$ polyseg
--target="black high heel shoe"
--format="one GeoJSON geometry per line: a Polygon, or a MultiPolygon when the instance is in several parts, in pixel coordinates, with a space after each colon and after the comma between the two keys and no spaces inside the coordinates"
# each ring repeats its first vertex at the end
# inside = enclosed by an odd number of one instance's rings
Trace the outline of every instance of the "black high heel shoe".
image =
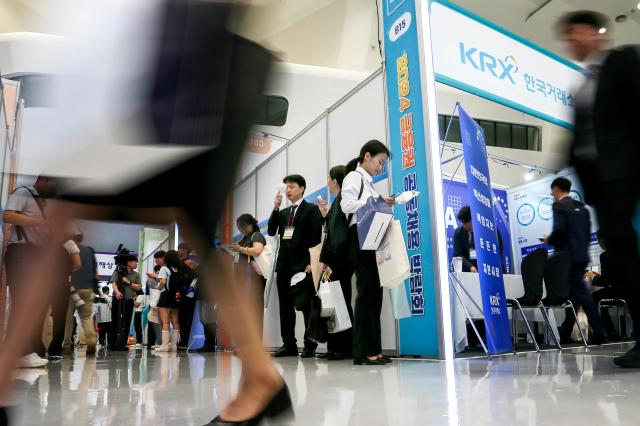
{"type": "Polygon", "coordinates": [[[354,365],[383,365],[387,364],[382,360],[378,359],[377,358],[372,360],[367,357],[354,357],[353,362],[354,365]]]}
{"type": "Polygon", "coordinates": [[[389,364],[393,362],[392,358],[384,355],[379,358],[378,359],[382,361],[386,364],[389,364]]]}
{"type": "Polygon", "coordinates": [[[274,396],[264,409],[253,418],[241,421],[227,421],[218,416],[205,426],[210,425],[223,425],[258,426],[264,419],[288,418],[293,419],[294,417],[293,406],[287,385],[285,383],[280,391],[274,396]]]}
{"type": "Polygon", "coordinates": [[[8,426],[9,424],[9,415],[8,411],[9,411],[7,407],[1,407],[0,405],[0,426],[8,426]]]}

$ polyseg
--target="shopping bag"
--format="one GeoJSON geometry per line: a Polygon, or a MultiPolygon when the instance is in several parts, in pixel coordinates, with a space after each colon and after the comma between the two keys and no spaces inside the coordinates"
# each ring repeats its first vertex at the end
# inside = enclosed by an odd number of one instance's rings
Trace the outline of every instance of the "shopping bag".
{"type": "Polygon", "coordinates": [[[159,300],[162,290],[156,289],[150,289],[149,292],[149,306],[156,308],[159,300]]]}
{"type": "Polygon", "coordinates": [[[345,300],[342,291],[341,286],[339,281],[330,282],[326,275],[324,275],[320,283],[318,291],[318,295],[321,301],[322,306],[321,315],[323,317],[330,317],[334,314],[340,299],[345,300]]]}
{"type": "Polygon", "coordinates": [[[269,278],[275,261],[275,251],[268,240],[267,243],[264,247],[262,253],[258,256],[254,258],[255,263],[254,267],[257,266],[256,272],[260,275],[265,278],[269,278]]]}
{"type": "Polygon", "coordinates": [[[392,209],[382,197],[374,198],[370,196],[365,205],[360,208],[357,212],[357,228],[359,241],[359,245],[362,250],[377,250],[380,244],[383,239],[388,228],[393,219],[393,213],[392,209]]]}
{"type": "Polygon", "coordinates": [[[391,301],[392,309],[393,314],[395,319],[400,319],[407,318],[411,317],[411,311],[409,303],[408,293],[404,284],[389,289],[389,293],[391,301]]]}
{"type": "Polygon", "coordinates": [[[389,227],[376,253],[377,266],[381,287],[392,288],[401,284],[410,277],[410,268],[409,261],[401,226],[400,221],[394,220],[389,227]]]}
{"type": "MultiPolygon", "coordinates": [[[[333,305],[331,309],[332,312],[327,323],[329,334],[334,334],[348,329],[352,327],[351,321],[344,296],[339,281],[334,282],[325,282],[320,284],[320,288],[323,288],[331,294],[331,304],[333,305]]],[[[324,312],[325,307],[324,304],[322,307],[324,312]]]]}

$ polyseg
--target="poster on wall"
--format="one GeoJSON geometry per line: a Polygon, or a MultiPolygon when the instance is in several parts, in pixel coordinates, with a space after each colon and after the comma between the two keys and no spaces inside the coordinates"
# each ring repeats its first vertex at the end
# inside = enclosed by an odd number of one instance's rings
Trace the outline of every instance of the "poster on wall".
{"type": "MultiPolygon", "coordinates": [[[[447,242],[447,251],[449,264],[453,256],[453,238],[456,230],[461,224],[457,219],[457,215],[463,206],[469,205],[468,189],[467,183],[443,179],[444,197],[445,218],[447,242]]],[[[502,241],[502,258],[503,272],[509,274],[513,273],[513,257],[511,251],[512,247],[509,220],[509,212],[507,202],[507,191],[500,189],[492,189],[494,209],[494,214],[496,222],[497,230],[502,241]]]]}
{"type": "Polygon", "coordinates": [[[459,115],[468,191],[474,232],[473,236],[475,244],[482,302],[488,350],[490,354],[497,354],[512,351],[512,343],[503,277],[496,220],[493,208],[493,201],[485,141],[484,130],[460,106],[459,115]]]}
{"type": "MultiPolygon", "coordinates": [[[[507,190],[507,196],[508,206],[511,213],[510,222],[515,268],[516,273],[520,273],[520,264],[526,255],[539,248],[546,248],[552,252],[551,248],[538,240],[550,234],[553,227],[553,215],[552,206],[554,202],[550,192],[550,185],[556,177],[564,177],[572,181],[571,196],[579,201],[584,202],[583,192],[579,179],[573,170],[566,170],[556,174],[507,190]]],[[[597,243],[596,233],[598,228],[597,219],[594,208],[587,206],[591,217],[591,224],[592,236],[590,250],[592,264],[599,264],[599,256],[602,251],[597,243]]]]}

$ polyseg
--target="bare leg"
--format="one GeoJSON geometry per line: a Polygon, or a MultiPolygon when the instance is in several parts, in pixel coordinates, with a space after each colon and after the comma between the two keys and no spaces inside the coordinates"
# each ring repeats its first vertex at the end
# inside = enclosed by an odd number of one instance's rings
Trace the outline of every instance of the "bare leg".
{"type": "MultiPolygon", "coordinates": [[[[242,276],[236,281],[231,263],[209,249],[201,236],[191,231],[188,223],[180,222],[181,226],[191,243],[199,254],[208,254],[203,263],[204,276],[201,281],[208,299],[216,301],[223,322],[234,342],[237,355],[240,359],[243,367],[241,387],[236,399],[220,414],[222,418],[229,421],[240,421],[252,417],[260,412],[283,385],[283,381],[262,345],[262,333],[259,329],[258,307],[255,302],[259,297],[246,297],[239,283],[246,282],[242,276]]],[[[251,288],[260,288],[257,284],[251,288]]]]}

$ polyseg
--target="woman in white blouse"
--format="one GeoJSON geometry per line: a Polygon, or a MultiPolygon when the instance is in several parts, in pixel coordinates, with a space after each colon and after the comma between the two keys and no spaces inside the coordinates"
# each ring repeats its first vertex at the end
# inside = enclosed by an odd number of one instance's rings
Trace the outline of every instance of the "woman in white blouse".
{"type": "MultiPolygon", "coordinates": [[[[383,295],[377,270],[375,251],[367,250],[361,250],[359,246],[356,222],[356,214],[359,209],[366,204],[370,197],[379,197],[373,186],[373,177],[382,173],[390,154],[388,148],[378,140],[371,140],[363,146],[358,157],[347,163],[347,175],[343,181],[341,206],[342,210],[350,219],[349,242],[349,257],[355,267],[357,295],[354,315],[353,334],[353,360],[355,365],[381,365],[391,362],[390,358],[382,355],[380,316],[381,314],[383,295]]],[[[390,197],[384,198],[390,205],[394,205],[394,199],[390,197]]]]}

